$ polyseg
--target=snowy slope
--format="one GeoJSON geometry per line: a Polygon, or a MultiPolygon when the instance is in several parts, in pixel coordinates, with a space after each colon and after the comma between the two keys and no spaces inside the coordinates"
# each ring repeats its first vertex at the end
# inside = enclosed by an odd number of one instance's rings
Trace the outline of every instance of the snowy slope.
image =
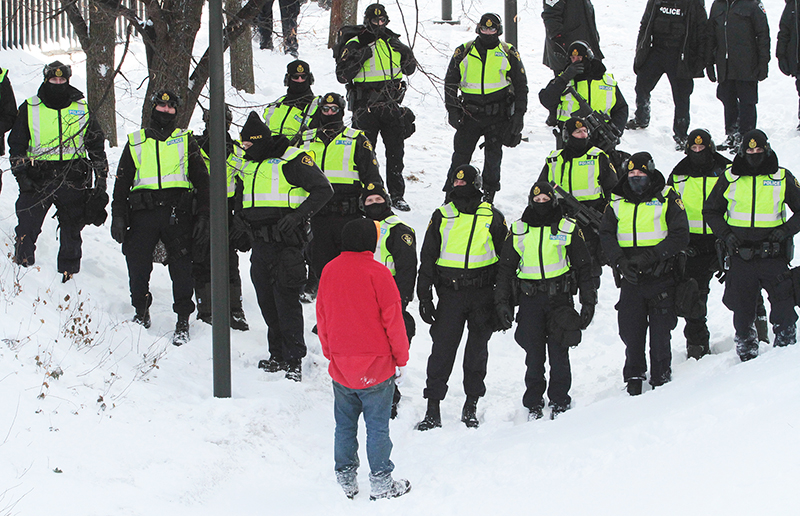
{"type": "MultiPolygon", "coordinates": [[[[617,334],[615,305],[618,295],[609,272],[605,272],[596,319],[572,354],[574,408],[554,421],[527,422],[522,404],[524,355],[510,332],[492,336],[486,397],[479,402],[480,429],[468,430],[458,421],[463,398],[460,367],[455,366],[448,398],[442,403],[443,429],[420,433],[412,429],[424,412],[425,367],[431,344],[426,325],[419,321],[399,416],[391,425],[397,476],[412,480],[412,493],[396,501],[368,503],[367,463],[362,441],[361,495],[349,502],[333,478],[333,424],[330,380],[313,327],[314,306],[305,307],[308,349],[301,385],[256,369],[257,360],[267,357],[266,332],[248,276],[248,255],[241,256],[245,306],[252,331],[232,334],[233,398],[212,398],[211,328],[193,320],[190,344],[176,349],[168,343],[174,323],[167,269],[156,265],[152,278],[153,326],[149,331],[132,324],[124,258],[106,226],[85,228],[82,272],[64,286],[55,270],[57,222],[48,218],[38,243],[37,267],[22,271],[12,264],[16,184],[7,173],[0,200],[0,358],[0,515],[21,515],[390,514],[560,513],[565,514],[799,514],[800,404],[800,349],[762,346],[760,358],[742,365],[733,351],[731,315],[721,302],[722,287],[714,281],[709,305],[712,354],[698,362],[686,359],[682,322],[673,333],[673,382],[635,399],[626,395],[622,381],[624,347],[617,334]]],[[[453,2],[461,26],[437,25],[439,2],[421,2],[419,33],[413,46],[423,69],[411,78],[407,102],[417,114],[417,133],[406,143],[407,196],[414,211],[401,217],[423,234],[431,212],[442,202],[440,190],[453,146],[441,98],[441,79],[454,46],[474,37],[473,28],[482,11],[504,12],[501,0],[453,2]]],[[[553,74],[540,64],[544,34],[538,0],[520,3],[520,52],[528,70],[530,92],[525,134],[530,141],[505,152],[498,206],[510,221],[520,216],[529,190],[554,142],[536,95],[553,74]]],[[[607,66],[614,73],[630,105],[634,104],[633,50],[643,3],[633,0],[597,0],[595,4],[607,66]]],[[[774,67],[760,91],[759,126],[769,134],[783,166],[800,172],[794,84],[774,67]]],[[[621,149],[650,151],[666,175],[682,156],[671,149],[672,103],[666,77],[653,93],[653,120],[648,130],[625,134],[621,149]]],[[[327,39],[328,14],[309,2],[302,7],[299,48],[316,76],[315,92],[344,91],[335,79],[327,39]]],[[[256,49],[257,95],[228,94],[236,123],[283,93],[282,79],[288,57],[256,49]]],[[[57,55],[4,50],[0,63],[9,69],[19,103],[37,91],[42,64],[57,58],[76,64],[73,83],[83,89],[83,54],[57,55]]],[[[137,128],[141,104],[144,52],[138,43],[123,68],[129,83],[118,81],[119,139],[137,128]]],[[[698,79],[692,99],[692,127],[705,127],[722,139],[722,109],[711,83],[698,79]]],[[[774,41],[783,2],[766,1],[774,41]]],[[[396,2],[388,2],[392,30],[405,33],[396,2]]],[[[414,1],[400,1],[406,22],[414,24],[414,1]]],[[[108,151],[114,170],[121,148],[108,151]]],[[[207,38],[201,33],[196,52],[203,52],[207,38]]]]}

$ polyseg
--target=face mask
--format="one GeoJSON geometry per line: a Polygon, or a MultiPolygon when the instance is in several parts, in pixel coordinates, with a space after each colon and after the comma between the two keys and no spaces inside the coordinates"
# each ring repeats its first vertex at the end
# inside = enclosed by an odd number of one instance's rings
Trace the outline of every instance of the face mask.
{"type": "Polygon", "coordinates": [[[160,111],[154,109],[151,115],[151,127],[160,131],[171,134],[174,129],[177,116],[177,112],[173,114],[160,111]]]}
{"type": "Polygon", "coordinates": [[[289,79],[287,89],[288,93],[297,94],[302,94],[310,91],[310,82],[308,78],[304,81],[300,82],[289,79]]]}
{"type": "Polygon", "coordinates": [[[52,106],[58,108],[66,107],[70,103],[69,98],[70,88],[68,83],[58,84],[54,84],[49,82],[43,84],[41,91],[45,101],[52,106]]]}
{"type": "Polygon", "coordinates": [[[641,195],[646,189],[649,184],[649,176],[628,176],[628,183],[632,191],[637,195],[641,195]]]}
{"type": "Polygon", "coordinates": [[[384,202],[385,203],[376,203],[364,206],[364,210],[367,217],[373,220],[382,220],[392,212],[388,204],[384,202]]]}
{"type": "Polygon", "coordinates": [[[492,48],[496,47],[499,43],[499,36],[496,34],[483,34],[478,34],[478,38],[483,46],[486,48],[492,48]]]}
{"type": "Polygon", "coordinates": [[[369,23],[368,26],[368,30],[378,38],[380,38],[386,34],[386,25],[384,25],[369,23]]]}
{"type": "Polygon", "coordinates": [[[711,153],[710,149],[704,149],[703,151],[697,152],[690,151],[688,154],[690,163],[692,166],[703,168],[712,164],[713,162],[713,156],[711,153]]]}
{"type": "Polygon", "coordinates": [[[449,196],[453,199],[468,199],[481,196],[481,192],[477,190],[473,186],[469,185],[454,186],[449,196]]]}
{"type": "Polygon", "coordinates": [[[753,154],[745,154],[745,160],[751,168],[755,169],[759,168],[766,158],[766,153],[755,153],[753,154]]]}
{"type": "Polygon", "coordinates": [[[570,136],[567,142],[566,147],[572,151],[577,155],[582,155],[588,150],[590,146],[590,142],[588,138],[583,139],[577,138],[570,136]]]}
{"type": "Polygon", "coordinates": [[[320,114],[320,126],[324,129],[338,129],[342,127],[343,123],[343,113],[340,109],[339,113],[332,115],[328,115],[320,114]]]}
{"type": "Polygon", "coordinates": [[[532,203],[531,207],[539,218],[544,218],[551,214],[554,207],[552,199],[550,201],[542,203],[536,202],[532,203]]]}

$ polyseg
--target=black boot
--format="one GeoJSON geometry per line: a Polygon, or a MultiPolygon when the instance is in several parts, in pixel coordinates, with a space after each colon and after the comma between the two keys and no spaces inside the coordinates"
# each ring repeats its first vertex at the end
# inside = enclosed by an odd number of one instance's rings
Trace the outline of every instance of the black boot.
{"type": "Polygon", "coordinates": [[[745,335],[736,334],[734,338],[737,353],[741,361],[744,362],[756,358],[758,355],[758,340],[755,325],[753,325],[745,335]]]}
{"type": "Polygon", "coordinates": [[[264,359],[260,360],[258,364],[258,368],[265,370],[267,372],[273,373],[282,371],[286,371],[288,367],[287,362],[272,357],[268,359],[264,359]]]}
{"type": "Polygon", "coordinates": [[[634,396],[639,396],[642,392],[642,379],[631,379],[627,381],[627,391],[629,395],[634,396]]]}
{"type": "Polygon", "coordinates": [[[287,369],[286,370],[285,378],[297,382],[302,382],[302,359],[297,359],[295,360],[289,360],[286,364],[287,369]]]}
{"type": "Polygon", "coordinates": [[[231,284],[230,287],[230,328],[241,331],[249,331],[249,326],[245,318],[242,306],[242,298],[241,285],[231,284]]]}
{"type": "Polygon", "coordinates": [[[428,399],[428,407],[424,419],[416,425],[415,429],[421,431],[426,431],[435,428],[439,428],[442,426],[440,412],[440,400],[428,399]]]}
{"type": "Polygon", "coordinates": [[[189,316],[183,316],[179,315],[177,320],[172,344],[175,346],[180,346],[189,342],[189,316]]]}
{"type": "Polygon", "coordinates": [[[195,294],[197,302],[197,319],[208,324],[212,324],[212,315],[211,292],[210,283],[206,283],[195,288],[195,294]]]}
{"type": "Polygon", "coordinates": [[[759,304],[757,307],[757,311],[755,325],[759,343],[760,342],[769,343],[768,324],[768,320],[766,310],[764,303],[763,294],[759,294],[759,304]]]}
{"type": "Polygon", "coordinates": [[[796,344],[796,327],[795,323],[790,325],[786,325],[781,327],[776,325],[774,329],[775,331],[775,336],[774,347],[783,347],[796,344]]]}
{"type": "Polygon", "coordinates": [[[469,428],[478,428],[479,424],[476,414],[477,403],[479,398],[477,397],[468,396],[463,407],[461,421],[469,428]]]}
{"type": "Polygon", "coordinates": [[[149,291],[146,297],[146,303],[145,307],[141,309],[137,309],[134,317],[131,321],[143,326],[145,329],[149,329],[151,326],[151,318],[149,312],[149,307],[152,302],[152,297],[149,291]]]}

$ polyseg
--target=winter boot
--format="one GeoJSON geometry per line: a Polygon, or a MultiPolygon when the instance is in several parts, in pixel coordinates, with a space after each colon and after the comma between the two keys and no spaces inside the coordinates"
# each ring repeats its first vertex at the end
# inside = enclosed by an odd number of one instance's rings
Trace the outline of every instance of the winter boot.
{"type": "Polygon", "coordinates": [[[343,490],[348,499],[354,499],[359,492],[359,487],[357,482],[356,469],[355,467],[340,471],[338,470],[335,472],[337,481],[343,490]]]}
{"type": "Polygon", "coordinates": [[[387,489],[376,491],[376,485],[372,484],[372,492],[370,496],[370,500],[373,501],[380,499],[387,499],[400,497],[411,490],[411,484],[407,479],[393,480],[389,477],[390,484],[387,489]]]}
{"type": "Polygon", "coordinates": [[[72,279],[73,275],[73,273],[63,272],[62,275],[61,282],[62,284],[66,283],[72,279]]]}
{"type": "Polygon", "coordinates": [[[756,358],[758,355],[758,343],[755,325],[753,325],[745,335],[736,334],[734,338],[737,353],[741,361],[744,362],[756,358]]]}
{"type": "Polygon", "coordinates": [[[639,396],[642,392],[642,379],[637,378],[635,379],[631,379],[627,381],[627,391],[629,395],[634,396],[639,396]]]}
{"type": "Polygon", "coordinates": [[[266,372],[273,373],[287,370],[288,366],[287,362],[280,360],[278,360],[273,357],[269,359],[264,359],[260,360],[258,364],[258,368],[265,370],[266,372]]]}
{"type": "Polygon", "coordinates": [[[494,203],[494,199],[495,197],[496,191],[490,190],[486,190],[483,196],[483,201],[492,204],[494,203]]]}
{"type": "Polygon", "coordinates": [[[184,316],[178,315],[178,317],[172,342],[174,346],[180,346],[189,342],[189,315],[184,316]]]}
{"type": "Polygon", "coordinates": [[[300,300],[302,303],[309,304],[313,302],[316,298],[319,284],[317,279],[316,281],[309,280],[306,284],[303,291],[300,295],[300,300]]]}
{"type": "Polygon", "coordinates": [[[297,359],[295,360],[289,360],[286,364],[286,371],[285,378],[297,382],[301,382],[302,378],[302,359],[297,359]]]}
{"type": "Polygon", "coordinates": [[[695,360],[699,360],[704,356],[710,354],[710,349],[708,344],[702,345],[694,345],[687,343],[687,358],[694,358],[695,360]]]}
{"type": "Polygon", "coordinates": [[[479,420],[477,419],[476,412],[478,397],[471,396],[467,396],[464,406],[463,405],[461,420],[468,428],[478,428],[479,424],[479,420]]]}
{"type": "Polygon", "coordinates": [[[790,325],[780,326],[774,326],[775,336],[774,347],[783,347],[796,344],[796,327],[795,323],[790,325]]]}
{"type": "Polygon", "coordinates": [[[680,136],[676,134],[672,136],[675,143],[675,150],[681,152],[685,151],[687,142],[687,136],[680,136]]]}
{"type": "Polygon", "coordinates": [[[768,320],[763,298],[763,294],[759,294],[759,304],[757,308],[755,325],[759,342],[769,343],[768,324],[768,320]]]}
{"type": "Polygon", "coordinates": [[[543,418],[543,411],[541,406],[536,406],[538,407],[529,408],[528,418],[527,418],[529,422],[531,421],[538,420],[543,418]]]}
{"type": "Polygon", "coordinates": [[[553,420],[557,418],[557,416],[565,412],[571,408],[571,403],[562,404],[550,402],[550,406],[551,408],[550,419],[553,420]]]}
{"type": "Polygon", "coordinates": [[[241,331],[249,331],[249,326],[245,318],[245,315],[242,308],[242,298],[241,285],[231,284],[230,287],[230,328],[241,331]]]}
{"type": "Polygon", "coordinates": [[[439,428],[442,426],[440,412],[440,400],[428,399],[428,407],[424,419],[415,426],[415,429],[419,431],[426,431],[435,428],[439,428]]]}
{"type": "Polygon", "coordinates": [[[402,196],[392,199],[392,207],[400,211],[409,212],[411,209],[409,205],[402,196]]]}
{"type": "Polygon", "coordinates": [[[624,128],[630,130],[634,130],[646,128],[649,126],[649,122],[645,122],[637,120],[636,118],[631,118],[626,124],[624,128]]]}
{"type": "Polygon", "coordinates": [[[211,288],[210,283],[206,283],[200,286],[196,286],[195,290],[195,294],[197,302],[197,314],[196,318],[207,324],[212,324],[211,288]]]}
{"type": "Polygon", "coordinates": [[[151,326],[151,318],[149,312],[149,307],[152,302],[152,297],[149,292],[146,296],[146,306],[142,309],[136,309],[136,313],[132,320],[132,322],[139,324],[145,328],[145,329],[149,329],[151,326]]]}

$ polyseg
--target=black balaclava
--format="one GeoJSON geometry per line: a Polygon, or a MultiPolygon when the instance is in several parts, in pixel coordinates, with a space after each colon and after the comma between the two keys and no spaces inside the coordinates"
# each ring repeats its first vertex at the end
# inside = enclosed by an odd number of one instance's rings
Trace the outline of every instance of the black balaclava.
{"type": "Polygon", "coordinates": [[[369,32],[375,35],[376,38],[380,38],[386,35],[387,27],[389,19],[384,6],[377,3],[376,4],[372,4],[367,7],[364,13],[364,24],[369,32]],[[384,25],[370,23],[372,20],[381,16],[386,17],[387,21],[384,25]]]}
{"type": "Polygon", "coordinates": [[[365,213],[367,217],[373,220],[380,221],[393,214],[391,207],[391,197],[381,184],[369,183],[364,189],[361,196],[361,202],[365,213]],[[384,203],[376,203],[369,205],[365,205],[366,198],[372,195],[379,195],[384,199],[384,203]]]}
{"type": "Polygon", "coordinates": [[[178,95],[169,90],[160,90],[154,94],[152,98],[153,106],[150,119],[149,127],[157,132],[157,137],[162,140],[166,139],[173,133],[176,128],[177,122],[177,109],[180,104],[180,99],[178,95]],[[157,102],[163,102],[172,105],[176,108],[176,113],[169,113],[156,110],[157,102]]]}
{"type": "Polygon", "coordinates": [[[242,142],[251,142],[252,144],[245,152],[245,158],[251,161],[260,162],[271,157],[275,157],[279,150],[282,155],[283,150],[277,148],[281,138],[285,140],[285,137],[273,137],[269,129],[266,125],[263,120],[255,111],[251,111],[246,122],[242,128],[240,137],[242,142]]]}
{"type": "Polygon", "coordinates": [[[710,134],[705,129],[694,129],[688,136],[685,150],[692,168],[704,171],[710,169],[714,163],[714,144],[710,134]],[[705,147],[701,152],[695,152],[691,150],[691,145],[704,145],[705,147]]]}
{"type": "Polygon", "coordinates": [[[71,104],[74,89],[69,85],[69,80],[71,76],[71,67],[58,61],[46,65],[43,72],[44,82],[40,87],[37,94],[47,107],[54,109],[61,109],[65,108],[71,104]],[[60,84],[49,83],[49,79],[55,77],[63,77],[67,82],[60,84]]]}
{"type": "Polygon", "coordinates": [[[625,171],[626,175],[629,171],[637,169],[645,173],[645,176],[627,176],[627,184],[631,191],[635,196],[640,197],[646,192],[651,185],[652,181],[651,177],[655,170],[652,157],[648,152],[639,152],[634,154],[627,160],[627,165],[625,171]]]}
{"type": "Polygon", "coordinates": [[[478,40],[484,48],[490,49],[498,46],[499,42],[499,37],[502,33],[502,23],[499,17],[493,13],[487,13],[482,16],[476,29],[478,36],[478,40]],[[480,31],[481,27],[492,28],[498,29],[495,34],[482,34],[480,31]]]}
{"type": "Polygon", "coordinates": [[[534,184],[529,192],[528,205],[524,211],[521,220],[531,226],[548,226],[557,222],[564,216],[552,186],[546,181],[539,181],[534,184]],[[535,196],[545,194],[551,198],[547,203],[538,203],[534,201],[535,196]]]}
{"type": "Polygon", "coordinates": [[[754,170],[758,170],[765,161],[769,158],[772,153],[766,134],[762,131],[757,129],[753,129],[742,136],[742,142],[738,154],[743,157],[748,166],[754,170]],[[745,149],[752,148],[756,148],[761,147],[764,152],[758,153],[748,154],[745,149]]]}
{"type": "Polygon", "coordinates": [[[322,96],[318,109],[319,127],[327,133],[338,133],[343,127],[343,120],[345,104],[344,98],[339,93],[331,92],[322,96]],[[339,112],[331,115],[327,115],[322,112],[322,106],[326,104],[336,104],[339,108],[339,112]]]}
{"type": "Polygon", "coordinates": [[[467,185],[453,186],[449,195],[450,199],[458,210],[460,212],[471,214],[475,213],[482,200],[482,178],[480,172],[474,167],[470,165],[463,165],[456,168],[452,174],[450,183],[453,184],[457,179],[466,181],[467,185]]]}
{"type": "Polygon", "coordinates": [[[373,252],[377,249],[379,230],[379,224],[375,221],[371,219],[360,218],[350,221],[343,227],[341,235],[343,251],[360,252],[366,251],[373,252]]]}
{"type": "Polygon", "coordinates": [[[301,96],[310,92],[313,81],[313,75],[307,62],[300,60],[295,60],[287,65],[286,80],[287,92],[294,97],[301,96]],[[301,82],[292,81],[290,76],[294,74],[306,74],[307,76],[306,80],[301,82]]]}
{"type": "Polygon", "coordinates": [[[565,148],[569,149],[571,154],[576,157],[581,156],[587,152],[592,145],[589,137],[585,138],[577,138],[571,135],[575,130],[586,126],[585,121],[581,118],[577,117],[573,117],[566,121],[563,130],[566,134],[565,148]]]}

